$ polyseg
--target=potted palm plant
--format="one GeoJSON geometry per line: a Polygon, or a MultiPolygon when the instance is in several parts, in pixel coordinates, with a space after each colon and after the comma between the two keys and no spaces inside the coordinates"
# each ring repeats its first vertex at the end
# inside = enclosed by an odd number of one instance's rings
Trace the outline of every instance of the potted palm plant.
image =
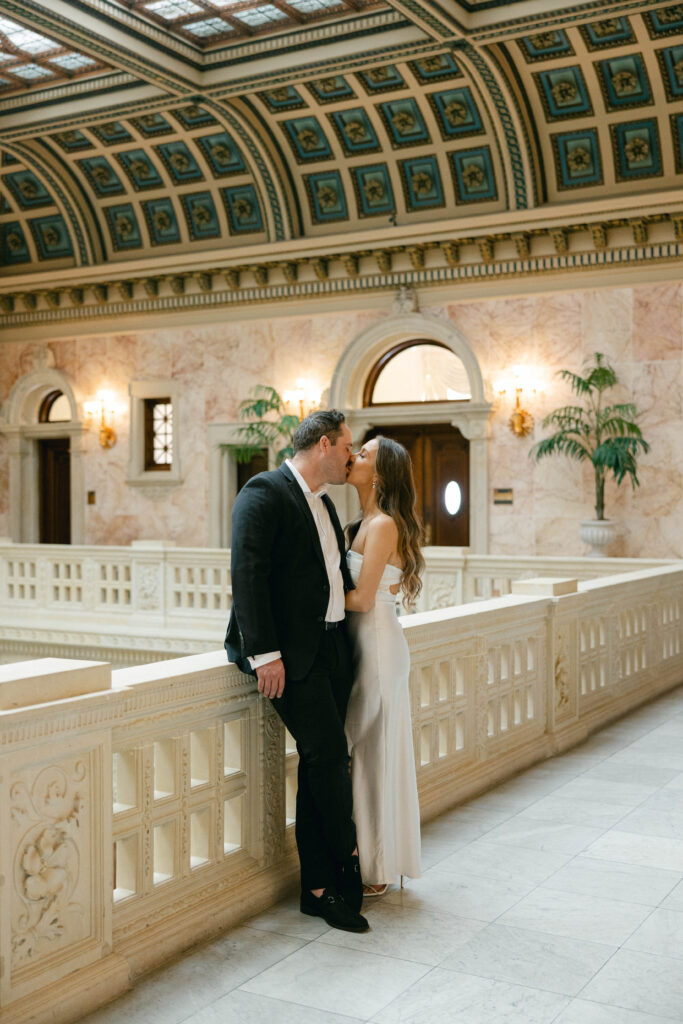
{"type": "Polygon", "coordinates": [[[238,428],[239,443],[222,445],[221,447],[230,450],[237,463],[249,463],[255,457],[261,455],[264,449],[275,449],[275,460],[277,465],[292,455],[291,438],[300,421],[296,415],[287,414],[285,401],[274,388],[266,385],[257,385],[251,392],[251,396],[240,403],[239,410],[240,418],[246,422],[238,428]]]}
{"type": "Polygon", "coordinates": [[[572,391],[583,400],[582,404],[567,405],[554,410],[543,421],[543,427],[554,428],[554,432],[536,444],[529,455],[537,461],[548,456],[561,454],[581,462],[590,461],[593,465],[595,488],[595,520],[582,520],[579,532],[581,539],[591,546],[590,557],[599,557],[616,536],[616,527],[613,521],[605,518],[604,502],[606,481],[610,473],[619,485],[628,477],[634,490],[639,484],[637,473],[637,457],[650,449],[636,422],[637,414],[634,403],[608,403],[606,393],[617,385],[618,376],[603,354],[596,352],[584,362],[583,375],[567,370],[558,371],[559,376],[570,383],[572,391]]]}

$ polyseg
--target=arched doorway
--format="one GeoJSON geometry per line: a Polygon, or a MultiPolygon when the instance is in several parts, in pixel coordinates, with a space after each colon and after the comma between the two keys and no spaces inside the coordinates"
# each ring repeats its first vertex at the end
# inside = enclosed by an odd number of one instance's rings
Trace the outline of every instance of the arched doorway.
{"type": "MultiPolygon", "coordinates": [[[[39,543],[58,544],[71,544],[71,469],[70,440],[68,436],[39,437],[36,441],[38,452],[39,532],[39,543]]],[[[71,421],[71,410],[67,396],[60,389],[56,388],[44,395],[38,411],[38,421],[42,424],[61,424],[71,421]]]]}
{"type": "MultiPolygon", "coordinates": [[[[436,317],[418,313],[395,315],[363,332],[346,349],[336,367],[329,394],[329,407],[343,408],[356,443],[379,433],[394,437],[411,451],[427,541],[435,545],[465,546],[478,553],[486,553],[488,544],[487,468],[487,426],[491,405],[485,400],[483,380],[476,357],[462,334],[451,324],[436,317]]],[[[352,496],[340,492],[335,499],[348,519],[352,515],[352,496]]]]}
{"type": "Polygon", "coordinates": [[[16,382],[6,404],[0,429],[8,438],[9,468],[10,528],[12,540],[17,543],[84,543],[84,480],[82,459],[84,427],[78,417],[78,405],[68,377],[50,366],[27,373],[16,382]]]}
{"type": "MultiPolygon", "coordinates": [[[[469,442],[458,429],[447,421],[442,423],[425,422],[408,424],[400,422],[370,428],[363,441],[380,434],[393,438],[408,450],[413,466],[419,515],[423,524],[425,545],[469,547],[469,442]]],[[[382,354],[370,371],[365,382],[363,401],[364,408],[417,404],[425,408],[436,402],[468,402],[471,398],[471,389],[464,363],[447,345],[428,339],[413,339],[401,342],[382,354]]]]}

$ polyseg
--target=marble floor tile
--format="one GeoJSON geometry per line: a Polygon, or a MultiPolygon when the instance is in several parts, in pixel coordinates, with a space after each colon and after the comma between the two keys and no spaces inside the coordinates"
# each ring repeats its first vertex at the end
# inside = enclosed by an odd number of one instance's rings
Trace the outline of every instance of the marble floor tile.
{"type": "Polygon", "coordinates": [[[328,945],[317,940],[259,974],[240,988],[245,991],[331,1012],[338,1012],[342,1007],[345,1014],[366,1020],[387,1005],[430,970],[427,966],[376,954],[328,945]]]}
{"type": "Polygon", "coordinates": [[[477,807],[484,809],[498,809],[509,814],[522,809],[546,794],[555,790],[575,777],[572,773],[566,773],[547,771],[542,774],[538,773],[529,777],[524,773],[507,782],[501,784],[477,798],[477,807]]]}
{"type": "Polygon", "coordinates": [[[657,811],[662,811],[675,814],[683,814],[683,793],[680,788],[664,786],[646,800],[638,809],[657,811]]]}
{"type": "Polygon", "coordinates": [[[443,968],[567,995],[576,995],[615,951],[616,947],[589,941],[516,928],[494,923],[482,930],[439,965],[443,968]]]}
{"type": "Polygon", "coordinates": [[[487,841],[550,852],[576,854],[584,850],[600,836],[604,830],[588,826],[567,824],[561,822],[547,821],[538,822],[518,815],[487,833],[487,841]]]}
{"type": "Polygon", "coordinates": [[[584,774],[568,783],[554,794],[557,797],[580,800],[598,801],[608,803],[628,809],[633,809],[657,791],[658,784],[646,785],[642,780],[631,782],[620,780],[597,779],[584,774]]]}
{"type": "Polygon", "coordinates": [[[528,849],[495,842],[488,842],[485,835],[483,838],[454,853],[439,863],[438,871],[464,876],[468,874],[505,881],[513,880],[518,883],[531,886],[538,884],[555,872],[571,859],[571,854],[537,851],[532,855],[528,849]]]}
{"type": "Polygon", "coordinates": [[[553,1024],[670,1024],[671,1019],[631,1010],[616,1006],[609,1006],[588,1001],[584,999],[574,999],[553,1024]]]}
{"type": "Polygon", "coordinates": [[[530,988],[435,968],[373,1018],[373,1024],[457,1024],[545,1024],[551,1024],[568,1001],[567,997],[530,988]]]}
{"type": "Polygon", "coordinates": [[[422,844],[420,861],[423,874],[432,867],[436,866],[455,852],[463,847],[468,845],[468,842],[462,842],[450,843],[445,840],[435,840],[425,841],[423,840],[422,844]]]}
{"type": "Polygon", "coordinates": [[[679,772],[677,771],[674,777],[670,781],[666,783],[665,788],[668,789],[683,789],[683,772],[679,772]]]}
{"type": "Polygon", "coordinates": [[[645,919],[652,911],[645,905],[557,891],[539,887],[500,917],[499,923],[513,927],[525,928],[551,934],[588,940],[615,946],[621,945],[645,919]]]}
{"type": "Polygon", "coordinates": [[[457,949],[468,942],[487,925],[483,922],[411,907],[394,905],[384,900],[370,906],[367,899],[363,908],[371,927],[370,933],[357,934],[331,929],[319,939],[321,943],[368,952],[372,952],[432,966],[436,966],[457,949]]]}
{"type": "Polygon", "coordinates": [[[634,1010],[679,1021],[683,1020],[683,960],[628,950],[619,950],[588,984],[581,994],[586,999],[634,1010]]]}
{"type": "Polygon", "coordinates": [[[623,784],[633,783],[650,787],[656,787],[665,786],[680,777],[683,788],[683,774],[676,769],[660,767],[637,766],[626,764],[616,764],[609,759],[581,774],[583,779],[601,779],[618,782],[623,784]]]}
{"type": "Polygon", "coordinates": [[[364,1019],[346,1014],[334,1013],[275,998],[257,995],[240,990],[235,990],[220,998],[185,1020],[182,1024],[349,1024],[364,1019]]]}
{"type": "Polygon", "coordinates": [[[492,921],[530,892],[532,886],[518,883],[513,880],[505,881],[467,874],[461,875],[441,871],[438,865],[424,874],[422,878],[414,880],[404,889],[389,892],[384,900],[390,904],[436,911],[486,922],[492,921]]]}
{"type": "Polygon", "coordinates": [[[628,813],[626,808],[612,803],[569,798],[559,795],[553,794],[537,801],[519,813],[518,817],[541,821],[555,821],[606,829],[616,824],[628,813]]]}
{"type": "Polygon", "coordinates": [[[642,835],[614,829],[597,839],[584,851],[589,857],[660,868],[666,870],[683,872],[683,840],[642,835]]]}
{"type": "Polygon", "coordinates": [[[582,853],[541,883],[541,887],[561,891],[578,893],[587,896],[596,896],[655,907],[673,891],[681,879],[681,873],[642,866],[597,859],[582,853]]]}
{"type": "Polygon", "coordinates": [[[273,932],[308,940],[313,940],[329,930],[329,926],[321,919],[301,914],[299,907],[299,898],[298,893],[296,896],[281,902],[245,922],[245,926],[261,931],[273,932]]]}
{"type": "Polygon", "coordinates": [[[676,752],[661,750],[656,747],[644,749],[632,743],[631,745],[613,754],[609,759],[612,763],[637,765],[683,771],[683,744],[680,751],[676,752]]]}
{"type": "Polygon", "coordinates": [[[175,962],[139,980],[133,989],[114,1002],[84,1019],[83,1024],[122,1024],[125,1020],[141,1024],[178,1024],[242,983],[300,948],[305,943],[292,937],[260,933],[251,929],[238,927],[215,942],[202,946],[175,962]]]}
{"type": "Polygon", "coordinates": [[[679,959],[683,958],[683,911],[659,908],[654,911],[633,934],[625,944],[625,948],[665,956],[674,957],[679,959]]]}
{"type": "Polygon", "coordinates": [[[619,822],[619,830],[640,835],[674,839],[683,841],[683,812],[676,812],[650,809],[646,805],[642,805],[622,818],[619,822]]]}
{"type": "Polygon", "coordinates": [[[670,909],[683,911],[683,879],[659,905],[664,909],[670,909]]]}

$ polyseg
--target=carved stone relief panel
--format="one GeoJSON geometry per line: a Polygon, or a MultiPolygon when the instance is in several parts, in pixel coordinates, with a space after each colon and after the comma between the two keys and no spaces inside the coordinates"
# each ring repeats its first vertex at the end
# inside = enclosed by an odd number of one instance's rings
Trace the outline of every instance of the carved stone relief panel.
{"type": "Polygon", "coordinates": [[[112,781],[103,753],[108,752],[108,743],[65,756],[65,752],[41,763],[8,768],[3,796],[7,827],[3,850],[5,884],[2,910],[3,944],[10,965],[2,980],[2,1003],[33,991],[38,975],[40,987],[97,959],[111,947],[111,914],[108,901],[103,906],[103,894],[112,891],[108,815],[104,800],[110,799],[111,784],[105,789],[105,779],[112,781]]]}
{"type": "Polygon", "coordinates": [[[554,704],[552,710],[552,719],[554,724],[559,724],[576,719],[578,712],[578,663],[577,640],[577,619],[555,619],[553,624],[554,634],[554,662],[553,666],[554,682],[554,704]]]}

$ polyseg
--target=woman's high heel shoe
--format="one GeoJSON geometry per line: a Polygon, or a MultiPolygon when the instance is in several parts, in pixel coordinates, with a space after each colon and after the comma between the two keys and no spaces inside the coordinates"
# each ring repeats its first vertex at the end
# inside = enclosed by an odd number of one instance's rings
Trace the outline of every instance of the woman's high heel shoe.
{"type": "Polygon", "coordinates": [[[388,883],[382,883],[384,884],[373,885],[365,884],[363,887],[363,893],[364,897],[379,897],[385,895],[388,889],[388,883]]]}

